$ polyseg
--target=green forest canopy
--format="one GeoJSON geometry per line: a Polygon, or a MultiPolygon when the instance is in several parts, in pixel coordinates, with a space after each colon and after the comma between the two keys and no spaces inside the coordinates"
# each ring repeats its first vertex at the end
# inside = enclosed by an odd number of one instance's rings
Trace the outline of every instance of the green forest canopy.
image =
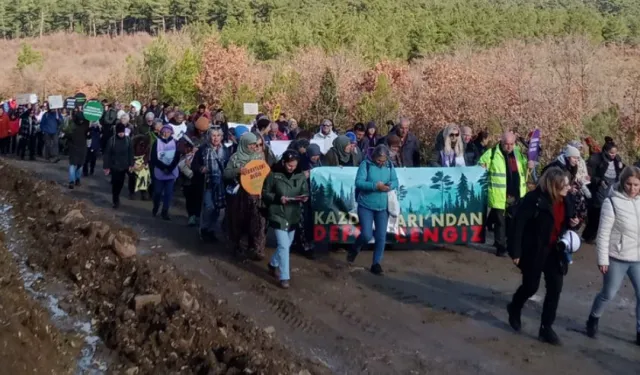
{"type": "Polygon", "coordinates": [[[73,31],[92,35],[140,32],[157,33],[170,30],[177,30],[189,25],[212,25],[220,31],[223,41],[246,46],[260,59],[268,60],[301,47],[319,46],[329,51],[344,47],[356,50],[369,59],[391,58],[410,59],[429,53],[443,51],[462,43],[470,43],[480,46],[490,46],[511,38],[526,39],[575,33],[586,34],[597,40],[620,43],[635,43],[640,41],[640,0],[338,0],[67,0],[0,0],[0,34],[5,38],[33,37],[56,31],[73,31]]]}

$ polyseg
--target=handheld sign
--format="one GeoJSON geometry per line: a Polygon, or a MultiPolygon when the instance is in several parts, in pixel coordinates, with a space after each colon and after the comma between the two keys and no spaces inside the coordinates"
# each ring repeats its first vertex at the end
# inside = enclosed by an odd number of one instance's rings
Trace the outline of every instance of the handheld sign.
{"type": "Polygon", "coordinates": [[[533,161],[538,161],[539,155],[540,135],[540,131],[541,130],[537,129],[532,133],[531,139],[529,141],[528,156],[528,160],[533,161]]]}
{"type": "Polygon", "coordinates": [[[260,112],[259,111],[258,103],[243,103],[243,111],[244,115],[256,115],[260,112]]]}
{"type": "Polygon", "coordinates": [[[58,95],[53,95],[55,96],[50,96],[48,97],[49,107],[51,109],[59,109],[63,108],[63,101],[62,96],[58,95]]]}
{"type": "MultiPolygon", "coordinates": [[[[91,122],[95,121],[99,121],[102,116],[104,109],[101,103],[97,101],[90,101],[84,106],[83,110],[83,114],[85,119],[91,122]]],[[[77,104],[77,97],[76,102],[77,104]]]]}
{"type": "Polygon", "coordinates": [[[30,98],[31,94],[19,94],[18,96],[17,94],[16,100],[18,105],[26,105],[30,104],[30,98]]]}
{"type": "Polygon", "coordinates": [[[80,92],[74,96],[75,100],[75,105],[83,105],[87,100],[87,98],[85,94],[80,92]]]}
{"type": "Polygon", "coordinates": [[[285,141],[271,141],[270,144],[271,150],[276,158],[280,158],[282,155],[288,148],[291,142],[291,141],[287,140],[285,141]]]}
{"type": "Polygon", "coordinates": [[[140,111],[142,107],[141,103],[138,101],[132,101],[130,104],[131,106],[135,108],[136,112],[140,112],[140,111]]]}
{"type": "Polygon", "coordinates": [[[274,109],[273,114],[273,118],[272,116],[273,121],[277,121],[281,113],[281,107],[278,103],[274,109]]]}
{"type": "Polygon", "coordinates": [[[261,195],[263,185],[265,180],[267,176],[270,172],[270,168],[266,162],[262,160],[253,160],[245,165],[245,169],[247,170],[247,173],[241,175],[240,182],[243,188],[248,194],[253,195],[261,195]]]}
{"type": "Polygon", "coordinates": [[[68,109],[74,109],[75,107],[75,98],[73,97],[68,97],[65,101],[65,108],[68,109]]]}

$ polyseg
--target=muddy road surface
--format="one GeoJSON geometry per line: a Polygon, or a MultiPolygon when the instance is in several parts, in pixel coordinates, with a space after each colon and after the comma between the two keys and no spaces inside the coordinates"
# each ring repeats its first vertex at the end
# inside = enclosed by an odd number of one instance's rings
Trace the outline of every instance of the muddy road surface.
{"type": "MultiPolygon", "coordinates": [[[[225,300],[229,306],[250,318],[298,356],[331,373],[340,374],[535,374],[543,373],[584,374],[640,374],[640,347],[635,345],[635,299],[632,286],[627,280],[601,320],[598,340],[586,338],[584,326],[592,301],[602,282],[596,266],[595,248],[586,245],[574,257],[574,262],[565,281],[555,328],[564,343],[563,347],[551,347],[537,341],[544,285],[524,308],[522,333],[515,334],[507,323],[506,305],[519,284],[520,274],[508,259],[495,257],[490,247],[484,245],[439,247],[432,250],[387,251],[383,263],[386,274],[378,278],[367,271],[371,258],[371,252],[363,252],[356,261],[358,268],[347,268],[345,254],[324,252],[314,261],[292,254],[292,288],[286,291],[278,288],[267,272],[266,263],[236,263],[225,244],[202,245],[194,228],[188,228],[180,192],[169,223],[152,217],[150,201],[128,200],[125,187],[120,210],[111,209],[110,184],[103,174],[82,179],[82,186],[72,190],[63,189],[64,195],[84,201],[101,215],[131,228],[138,235],[138,259],[160,255],[172,263],[178,272],[199,284],[205,292],[225,300]]],[[[4,159],[9,164],[30,172],[32,176],[66,186],[67,166],[65,161],[55,164],[4,159]]]]}

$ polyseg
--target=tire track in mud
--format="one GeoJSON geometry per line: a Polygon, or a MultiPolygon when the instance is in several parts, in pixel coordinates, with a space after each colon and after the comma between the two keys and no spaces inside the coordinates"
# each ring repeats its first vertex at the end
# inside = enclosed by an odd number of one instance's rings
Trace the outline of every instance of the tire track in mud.
{"type": "MultiPolygon", "coordinates": [[[[366,315],[367,311],[363,306],[335,298],[336,294],[330,291],[321,299],[314,299],[314,310],[310,313],[305,311],[292,301],[293,295],[279,296],[280,291],[262,281],[255,282],[246,279],[256,277],[252,272],[241,265],[237,266],[212,258],[211,263],[219,274],[228,280],[248,284],[252,293],[265,302],[272,314],[293,330],[308,337],[322,338],[335,337],[331,345],[336,346],[335,342],[339,341],[339,349],[343,352],[368,353],[357,359],[352,353],[348,360],[354,362],[348,373],[373,371],[373,373],[404,373],[414,367],[414,363],[423,363],[423,358],[417,354],[415,348],[402,347],[401,335],[391,333],[366,315]],[[394,361],[404,367],[402,371],[388,367],[394,361]],[[371,346],[372,342],[386,343],[381,346],[371,346]]],[[[316,294],[321,293],[318,284],[309,292],[316,294]]],[[[289,293],[305,293],[306,287],[289,293]]]]}

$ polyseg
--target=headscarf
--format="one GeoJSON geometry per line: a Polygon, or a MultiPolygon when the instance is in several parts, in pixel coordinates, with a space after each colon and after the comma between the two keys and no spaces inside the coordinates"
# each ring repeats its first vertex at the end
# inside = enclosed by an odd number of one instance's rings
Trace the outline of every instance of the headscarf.
{"type": "Polygon", "coordinates": [[[320,158],[318,161],[314,162],[311,158],[315,156],[322,156],[322,153],[320,148],[319,145],[312,143],[306,149],[306,158],[308,165],[309,169],[313,169],[313,168],[321,166],[322,164],[320,158]]]}
{"type": "Polygon", "coordinates": [[[332,143],[334,151],[338,157],[339,162],[343,164],[348,162],[351,156],[352,155],[344,151],[346,147],[351,144],[351,140],[345,135],[341,135],[334,139],[332,143]]]}
{"type": "Polygon", "coordinates": [[[249,145],[257,143],[258,139],[255,133],[247,132],[241,136],[238,147],[237,151],[231,157],[229,162],[233,168],[242,168],[251,161],[256,160],[264,160],[264,155],[260,152],[254,152],[249,149],[249,145]]]}

